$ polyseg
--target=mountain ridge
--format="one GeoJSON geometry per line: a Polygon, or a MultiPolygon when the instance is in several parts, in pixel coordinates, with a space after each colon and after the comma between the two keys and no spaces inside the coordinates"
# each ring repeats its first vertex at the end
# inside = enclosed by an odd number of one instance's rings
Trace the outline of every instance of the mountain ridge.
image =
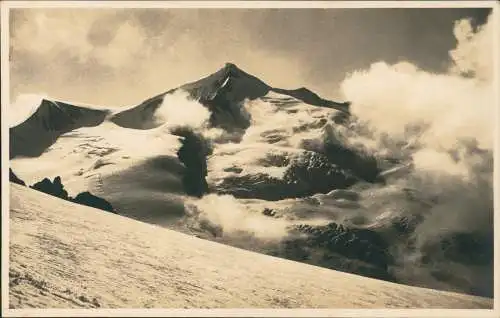
{"type": "MultiPolygon", "coordinates": [[[[229,77],[238,77],[236,78],[246,77],[251,79],[263,86],[267,88],[267,91],[271,91],[292,96],[299,99],[301,94],[306,95],[318,100],[322,100],[325,105],[324,107],[330,107],[325,104],[335,105],[340,108],[340,110],[348,112],[348,107],[351,102],[337,102],[321,98],[315,93],[306,87],[302,87],[295,89],[285,89],[272,86],[255,76],[248,73],[240,68],[235,64],[227,61],[224,66],[215,72],[203,77],[198,80],[184,84],[176,88],[174,88],[145,100],[139,105],[151,102],[165,95],[170,94],[177,90],[182,89],[189,90],[208,80],[212,79],[219,78],[219,83],[221,78],[225,79],[229,77]]],[[[322,105],[314,105],[318,107],[322,105]]]]}
{"type": "Polygon", "coordinates": [[[36,109],[22,122],[14,126],[9,128],[10,151],[10,158],[21,156],[34,157],[38,156],[55,142],[59,136],[72,130],[84,127],[94,127],[100,125],[111,114],[111,110],[107,109],[98,109],[74,105],[63,102],[49,100],[44,98],[36,109]]]}
{"type": "Polygon", "coordinates": [[[253,75],[246,72],[233,63],[226,63],[221,69],[196,81],[185,84],[145,100],[138,105],[122,110],[114,108],[96,108],[74,105],[67,102],[52,100],[44,98],[39,105],[25,120],[10,128],[10,158],[21,156],[36,157],[56,141],[58,137],[65,133],[78,128],[96,126],[107,120],[125,128],[140,129],[150,129],[159,126],[153,120],[156,111],[162,104],[165,97],[178,91],[186,91],[193,99],[197,100],[211,111],[211,123],[215,126],[219,126],[228,130],[235,129],[247,129],[250,123],[245,115],[240,113],[241,109],[239,105],[245,100],[260,98],[271,92],[289,96],[301,102],[315,106],[333,108],[344,114],[349,114],[349,102],[340,103],[324,99],[305,87],[290,90],[272,87],[253,75]],[[231,123],[223,122],[228,118],[232,119],[231,123]],[[36,142],[30,140],[34,136],[36,142]]]}
{"type": "Polygon", "coordinates": [[[234,119],[239,129],[246,129],[249,124],[238,112],[241,107],[237,106],[246,100],[252,100],[265,97],[270,92],[288,96],[310,105],[335,109],[344,114],[349,114],[349,102],[340,103],[322,98],[310,90],[304,87],[292,90],[273,87],[257,77],[246,72],[233,63],[226,63],[221,69],[198,80],[182,85],[150,98],[135,106],[113,115],[110,120],[120,125],[128,128],[143,129],[153,128],[154,124],[137,125],[137,118],[149,118],[160,107],[165,97],[179,91],[186,91],[192,99],[199,101],[212,112],[211,123],[215,126],[221,126],[226,129],[231,129],[228,125],[224,125],[223,120],[216,118],[225,114],[234,119]]]}

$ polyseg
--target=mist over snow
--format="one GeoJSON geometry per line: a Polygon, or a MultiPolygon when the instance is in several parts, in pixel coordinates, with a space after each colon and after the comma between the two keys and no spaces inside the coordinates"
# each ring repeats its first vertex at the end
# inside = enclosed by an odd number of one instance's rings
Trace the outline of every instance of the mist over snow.
{"type": "Polygon", "coordinates": [[[180,127],[188,127],[194,129],[202,128],[208,124],[210,113],[205,107],[196,101],[189,98],[188,93],[187,93],[180,90],[166,96],[158,109],[155,113],[155,120],[160,123],[164,123],[168,128],[172,129],[180,127]]]}
{"type": "Polygon", "coordinates": [[[261,213],[260,209],[253,209],[229,195],[215,195],[211,194],[206,196],[201,200],[194,204],[201,212],[200,219],[210,222],[216,226],[219,226],[222,233],[231,237],[240,234],[246,234],[253,235],[259,238],[266,239],[280,239],[287,235],[286,227],[291,223],[281,219],[269,219],[261,213]]]}
{"type": "MultiPolygon", "coordinates": [[[[469,19],[455,22],[454,33],[457,40],[457,47],[449,52],[453,62],[448,73],[441,74],[429,73],[408,62],[403,62],[391,65],[384,62],[373,63],[369,69],[356,71],[350,74],[341,85],[344,95],[352,102],[351,111],[372,133],[370,142],[375,142],[379,147],[371,148],[375,155],[405,157],[413,163],[414,171],[408,178],[394,182],[399,187],[416,189],[425,196],[436,198],[437,203],[427,212],[424,221],[414,230],[418,247],[454,232],[478,232],[492,236],[493,212],[493,150],[495,126],[495,111],[492,68],[493,62],[492,48],[493,28],[493,19],[490,15],[489,21],[474,32],[469,19]]],[[[404,255],[408,260],[408,268],[418,265],[412,255],[404,255]]],[[[453,265],[427,264],[428,268],[453,265]]],[[[422,251],[417,248],[412,254],[418,254],[422,251]]]]}

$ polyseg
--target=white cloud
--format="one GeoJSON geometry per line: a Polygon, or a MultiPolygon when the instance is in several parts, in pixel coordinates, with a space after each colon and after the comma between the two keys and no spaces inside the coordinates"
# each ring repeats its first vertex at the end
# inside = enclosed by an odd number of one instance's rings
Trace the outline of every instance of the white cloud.
{"type": "Polygon", "coordinates": [[[95,59],[105,65],[112,67],[121,67],[128,64],[132,64],[137,54],[144,51],[145,47],[143,42],[145,38],[140,28],[129,21],[119,18],[114,14],[105,10],[98,11],[94,10],[54,10],[50,11],[38,10],[23,10],[24,19],[30,23],[23,23],[13,29],[13,33],[11,45],[15,51],[29,52],[38,55],[41,60],[47,57],[56,57],[60,54],[68,54],[77,58],[78,62],[83,63],[95,59]],[[103,21],[114,26],[108,32],[114,32],[112,39],[107,45],[95,46],[89,41],[90,31],[96,21],[103,21]]]}
{"type": "Polygon", "coordinates": [[[129,22],[124,22],[118,29],[112,41],[108,45],[104,46],[96,47],[93,52],[95,56],[102,64],[117,68],[126,66],[129,64],[136,64],[135,58],[142,53],[146,54],[148,51],[148,46],[144,44],[145,38],[139,28],[133,25],[129,22]]]}
{"type": "Polygon", "coordinates": [[[491,81],[493,74],[493,41],[494,25],[492,15],[490,15],[487,23],[479,27],[476,33],[474,33],[470,20],[465,19],[455,22],[454,34],[458,42],[457,46],[454,50],[450,51],[450,55],[454,62],[452,71],[459,73],[472,73],[477,80],[491,81]]]}
{"type": "Polygon", "coordinates": [[[431,147],[453,148],[458,140],[464,138],[477,139],[481,146],[492,149],[494,125],[494,101],[492,82],[492,22],[491,17],[485,26],[480,27],[477,33],[473,33],[469,20],[462,20],[456,23],[454,32],[458,42],[457,47],[450,52],[454,62],[449,74],[437,74],[424,71],[408,62],[391,65],[384,62],[373,63],[368,70],[355,71],[342,82],[341,87],[346,98],[352,102],[352,112],[361,119],[367,121],[381,133],[387,133],[392,136],[404,137],[406,128],[410,125],[428,125],[427,130],[420,141],[431,147]],[[467,78],[460,75],[468,73],[467,78]]]}
{"type": "Polygon", "coordinates": [[[155,120],[161,123],[166,123],[166,127],[173,128],[186,126],[192,128],[201,128],[208,124],[210,113],[208,109],[197,101],[190,98],[189,97],[188,93],[179,90],[172,94],[166,95],[161,105],[155,113],[155,120]]]}

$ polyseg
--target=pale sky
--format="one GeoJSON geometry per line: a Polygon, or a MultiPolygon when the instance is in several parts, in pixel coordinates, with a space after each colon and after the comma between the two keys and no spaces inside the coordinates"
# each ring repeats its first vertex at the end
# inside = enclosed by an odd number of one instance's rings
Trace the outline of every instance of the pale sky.
{"type": "Polygon", "coordinates": [[[199,9],[14,9],[11,13],[10,29],[11,37],[11,101],[19,94],[45,94],[55,99],[109,106],[134,105],[152,96],[214,72],[228,62],[233,62],[246,71],[257,76],[272,86],[283,88],[308,87],[324,97],[340,100],[339,85],[348,73],[367,68],[373,63],[380,61],[391,63],[407,61],[429,72],[445,72],[450,66],[449,51],[458,44],[453,33],[455,21],[471,17],[473,25],[484,24],[490,9],[199,9]]]}

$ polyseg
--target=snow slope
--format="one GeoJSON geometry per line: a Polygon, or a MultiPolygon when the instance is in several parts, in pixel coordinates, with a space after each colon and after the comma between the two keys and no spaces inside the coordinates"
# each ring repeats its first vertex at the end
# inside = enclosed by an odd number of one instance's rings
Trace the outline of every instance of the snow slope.
{"type": "Polygon", "coordinates": [[[179,196],[183,194],[182,175],[185,168],[179,161],[176,154],[180,144],[178,137],[170,134],[163,127],[147,130],[136,130],[123,128],[107,122],[95,127],[83,128],[75,130],[62,136],[38,158],[21,158],[10,161],[14,171],[22,171],[21,179],[31,185],[45,177],[53,178],[60,175],[69,194],[73,196],[82,191],[90,191],[110,201],[123,215],[159,224],[168,221],[164,219],[166,206],[173,212],[175,204],[182,207],[179,196]]]}
{"type": "Polygon", "coordinates": [[[11,183],[10,224],[10,264],[9,268],[10,308],[268,308],[492,308],[494,302],[490,299],[401,285],[339,272],[255,253],[208,241],[84,206],[76,205],[24,187],[11,183]]]}

